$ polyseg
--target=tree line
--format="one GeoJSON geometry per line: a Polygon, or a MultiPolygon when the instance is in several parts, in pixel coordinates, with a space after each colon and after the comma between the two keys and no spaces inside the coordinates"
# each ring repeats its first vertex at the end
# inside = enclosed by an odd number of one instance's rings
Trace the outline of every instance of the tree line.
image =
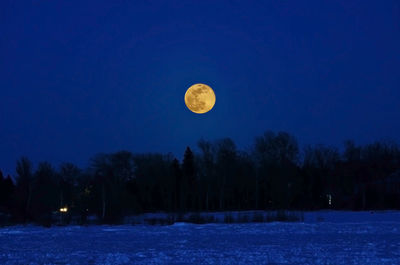
{"type": "Polygon", "coordinates": [[[256,138],[250,150],[238,150],[233,140],[228,138],[211,141],[202,139],[198,141],[195,153],[190,147],[186,148],[182,162],[171,155],[157,153],[137,154],[125,151],[107,154],[98,154],[91,158],[88,168],[82,169],[71,163],[63,163],[57,168],[46,162],[41,162],[35,168],[27,157],[21,157],[16,164],[16,175],[4,177],[0,170],[0,213],[11,217],[12,221],[18,223],[35,222],[44,224],[51,223],[54,214],[62,208],[69,209],[66,218],[78,217],[81,223],[85,223],[87,217],[95,215],[104,223],[117,223],[125,216],[139,213],[160,211],[176,213],[207,211],[289,209],[298,210],[339,209],[354,210],[377,209],[400,209],[400,147],[394,142],[379,141],[362,146],[357,145],[352,141],[346,141],[342,153],[335,147],[320,145],[310,145],[300,150],[297,140],[294,136],[286,132],[275,133],[268,131],[256,138]]]}

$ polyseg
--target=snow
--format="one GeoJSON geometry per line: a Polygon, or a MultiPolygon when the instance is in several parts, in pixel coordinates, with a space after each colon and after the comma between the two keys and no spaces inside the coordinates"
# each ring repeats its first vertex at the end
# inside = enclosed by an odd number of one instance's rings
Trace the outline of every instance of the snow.
{"type": "Polygon", "coordinates": [[[361,211],[357,212],[351,211],[333,211],[325,210],[327,211],[322,211],[308,212],[304,213],[304,222],[319,222],[324,221],[322,222],[345,223],[354,223],[377,222],[400,222],[400,211],[361,211]]]}
{"type": "Polygon", "coordinates": [[[176,223],[172,224],[172,226],[182,226],[191,225],[189,223],[181,222],[174,222],[176,223]]]}
{"type": "Polygon", "coordinates": [[[212,224],[198,225],[179,222],[169,226],[128,225],[118,226],[91,226],[83,227],[77,226],[45,228],[33,226],[17,226],[0,228],[0,264],[158,264],[162,263],[173,264],[400,264],[400,212],[342,212],[325,211],[304,214],[304,223],[280,223],[212,224]]]}

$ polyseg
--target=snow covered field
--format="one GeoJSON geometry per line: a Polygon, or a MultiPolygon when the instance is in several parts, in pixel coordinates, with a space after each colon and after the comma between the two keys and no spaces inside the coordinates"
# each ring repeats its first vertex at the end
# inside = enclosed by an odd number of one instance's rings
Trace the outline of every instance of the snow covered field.
{"type": "Polygon", "coordinates": [[[54,227],[48,229],[34,226],[19,226],[0,228],[0,264],[164,264],[324,264],[400,264],[400,212],[382,213],[352,213],[320,212],[306,214],[304,223],[215,224],[198,225],[179,223],[169,226],[126,225],[122,226],[54,227]]]}

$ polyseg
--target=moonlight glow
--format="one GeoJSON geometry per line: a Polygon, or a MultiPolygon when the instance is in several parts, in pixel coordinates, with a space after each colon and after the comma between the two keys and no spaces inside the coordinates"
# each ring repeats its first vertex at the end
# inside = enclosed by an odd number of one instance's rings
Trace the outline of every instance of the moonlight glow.
{"type": "Polygon", "coordinates": [[[194,84],[186,91],[184,101],[185,99],[185,103],[189,110],[193,112],[198,114],[202,114],[207,112],[211,110],[215,104],[216,100],[216,97],[214,92],[210,86],[203,84],[194,84]]]}

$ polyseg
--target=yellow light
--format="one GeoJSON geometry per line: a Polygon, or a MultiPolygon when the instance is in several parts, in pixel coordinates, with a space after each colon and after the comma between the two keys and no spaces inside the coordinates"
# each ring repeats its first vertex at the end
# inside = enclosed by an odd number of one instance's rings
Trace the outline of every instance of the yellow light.
{"type": "Polygon", "coordinates": [[[62,208],[61,207],[59,211],[62,212],[67,212],[68,210],[68,208],[66,207],[62,208]]]}

